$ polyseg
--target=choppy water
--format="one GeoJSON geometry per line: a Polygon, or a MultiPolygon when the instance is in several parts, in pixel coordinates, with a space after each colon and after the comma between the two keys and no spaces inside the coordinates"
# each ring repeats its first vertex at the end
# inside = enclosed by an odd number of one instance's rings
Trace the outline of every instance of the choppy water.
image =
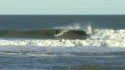
{"type": "Polygon", "coordinates": [[[54,57],[56,56],[50,56],[52,57],[48,56],[39,57],[23,56],[9,56],[3,55],[5,56],[0,56],[0,69],[3,70],[124,70],[125,68],[125,59],[124,61],[125,57],[123,56],[58,56],[54,57]]]}

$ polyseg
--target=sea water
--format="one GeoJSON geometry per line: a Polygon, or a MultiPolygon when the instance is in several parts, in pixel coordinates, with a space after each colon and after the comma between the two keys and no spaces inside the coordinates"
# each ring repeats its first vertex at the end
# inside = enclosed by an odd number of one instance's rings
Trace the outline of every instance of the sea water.
{"type": "Polygon", "coordinates": [[[56,70],[107,70],[124,70],[125,66],[125,36],[125,16],[123,15],[57,15],[6,15],[1,15],[0,18],[0,69],[3,70],[56,70]]]}

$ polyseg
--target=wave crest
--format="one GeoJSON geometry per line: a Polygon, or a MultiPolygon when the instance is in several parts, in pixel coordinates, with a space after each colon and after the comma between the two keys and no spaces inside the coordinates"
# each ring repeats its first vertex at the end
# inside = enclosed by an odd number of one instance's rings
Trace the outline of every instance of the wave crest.
{"type": "Polygon", "coordinates": [[[52,29],[61,29],[74,30],[78,30],[82,29],[79,24],[80,23],[76,23],[74,24],[67,25],[65,26],[55,27],[52,29]]]}

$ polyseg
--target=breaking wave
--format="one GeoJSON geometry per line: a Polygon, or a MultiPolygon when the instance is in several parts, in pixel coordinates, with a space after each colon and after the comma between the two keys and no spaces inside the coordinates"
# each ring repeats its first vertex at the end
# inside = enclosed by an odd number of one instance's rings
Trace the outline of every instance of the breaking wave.
{"type": "Polygon", "coordinates": [[[104,29],[91,29],[90,26],[88,31],[91,30],[90,32],[92,33],[88,35],[90,36],[86,38],[88,39],[8,39],[10,40],[6,39],[0,39],[0,45],[13,45],[20,46],[18,45],[25,46],[29,45],[33,46],[31,45],[38,46],[109,46],[111,47],[118,46],[116,47],[120,46],[125,47],[125,30],[122,29],[120,30],[104,29]]]}

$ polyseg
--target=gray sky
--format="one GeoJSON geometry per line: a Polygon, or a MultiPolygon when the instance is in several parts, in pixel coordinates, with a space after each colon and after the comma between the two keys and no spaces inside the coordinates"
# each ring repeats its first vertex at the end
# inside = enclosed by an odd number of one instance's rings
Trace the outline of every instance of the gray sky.
{"type": "Polygon", "coordinates": [[[0,0],[0,14],[6,15],[8,14],[12,14],[10,15],[15,14],[36,14],[40,15],[39,14],[43,15],[44,14],[48,15],[59,14],[79,14],[83,15],[90,14],[125,14],[125,0],[0,0]]]}

